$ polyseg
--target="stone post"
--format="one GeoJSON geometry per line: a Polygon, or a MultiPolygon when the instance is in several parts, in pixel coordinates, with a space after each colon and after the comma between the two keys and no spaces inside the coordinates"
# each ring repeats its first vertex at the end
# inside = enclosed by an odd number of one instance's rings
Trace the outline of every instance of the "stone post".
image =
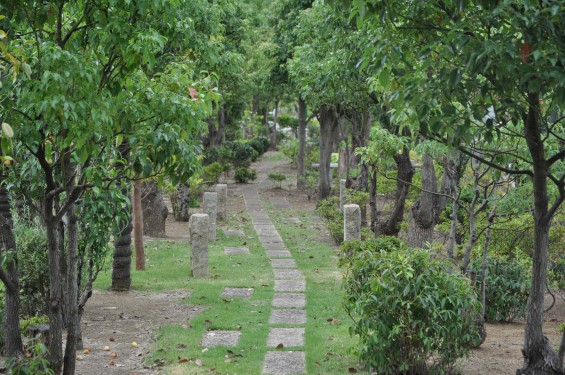
{"type": "Polygon", "coordinates": [[[361,240],[361,214],[360,207],[356,204],[345,204],[344,207],[344,241],[361,240]]]}
{"type": "Polygon", "coordinates": [[[209,215],[209,241],[216,241],[216,227],[217,209],[218,193],[214,192],[205,192],[203,198],[203,213],[209,215]]]}
{"type": "Polygon", "coordinates": [[[191,248],[191,257],[190,264],[193,277],[198,278],[208,277],[208,248],[209,226],[209,218],[207,214],[192,214],[189,220],[189,229],[191,248]]]}
{"type": "Polygon", "coordinates": [[[346,179],[340,179],[340,210],[344,211],[343,210],[343,207],[345,203],[346,197],[346,179]]]}
{"type": "Polygon", "coordinates": [[[227,220],[227,184],[216,184],[216,191],[218,195],[217,202],[217,220],[223,222],[227,220]]]}

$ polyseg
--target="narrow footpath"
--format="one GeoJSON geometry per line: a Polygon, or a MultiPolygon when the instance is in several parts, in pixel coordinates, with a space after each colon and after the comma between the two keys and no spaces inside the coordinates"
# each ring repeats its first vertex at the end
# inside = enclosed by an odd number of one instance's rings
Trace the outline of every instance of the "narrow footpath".
{"type": "MultiPolygon", "coordinates": [[[[305,355],[304,346],[306,315],[306,300],[305,296],[306,282],[303,273],[298,269],[292,256],[262,205],[258,189],[273,187],[267,179],[268,171],[271,170],[269,165],[260,164],[261,169],[257,170],[259,183],[246,185],[242,190],[246,208],[251,217],[254,228],[270,262],[274,276],[274,294],[269,322],[270,328],[267,340],[267,347],[272,350],[267,351],[264,362],[263,374],[273,374],[280,375],[305,373],[305,355]]],[[[282,210],[291,208],[289,203],[284,197],[272,197],[270,202],[274,209],[282,210]]]]}

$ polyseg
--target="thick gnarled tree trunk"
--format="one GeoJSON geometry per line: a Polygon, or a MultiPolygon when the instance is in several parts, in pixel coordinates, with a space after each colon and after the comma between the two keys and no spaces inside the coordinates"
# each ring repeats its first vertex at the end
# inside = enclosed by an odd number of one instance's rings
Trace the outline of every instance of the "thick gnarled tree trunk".
{"type": "Polygon", "coordinates": [[[428,154],[424,154],[422,168],[422,191],[419,198],[414,204],[410,212],[408,226],[408,244],[412,247],[423,247],[426,242],[431,242],[435,223],[435,207],[434,203],[436,199],[437,185],[433,159],[428,154]]]}
{"type": "Polygon", "coordinates": [[[414,169],[409,156],[409,149],[405,146],[401,154],[395,154],[393,157],[397,166],[397,178],[395,200],[395,204],[391,214],[388,220],[377,223],[376,231],[374,230],[376,236],[383,235],[390,235],[397,236],[400,230],[400,224],[403,220],[405,204],[406,198],[408,194],[410,184],[414,174],[414,169]]]}

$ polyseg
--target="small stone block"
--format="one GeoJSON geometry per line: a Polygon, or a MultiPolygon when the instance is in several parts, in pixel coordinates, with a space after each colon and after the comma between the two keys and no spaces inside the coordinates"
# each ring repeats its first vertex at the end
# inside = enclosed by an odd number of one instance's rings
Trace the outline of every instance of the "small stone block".
{"type": "Polygon", "coordinates": [[[275,293],[273,300],[272,307],[289,308],[305,308],[306,304],[305,294],[293,293],[275,293]]]}
{"type": "Polygon", "coordinates": [[[278,234],[276,235],[272,235],[258,234],[259,240],[263,243],[284,243],[282,239],[278,234]]]}
{"type": "Polygon", "coordinates": [[[289,217],[287,218],[282,219],[286,222],[291,223],[301,223],[301,220],[299,218],[289,217]]]}
{"type": "Polygon", "coordinates": [[[291,255],[290,251],[286,250],[268,250],[266,253],[267,257],[272,258],[289,258],[292,256],[291,255]]]}
{"type": "Polygon", "coordinates": [[[296,268],[296,264],[294,260],[295,259],[272,259],[270,260],[272,268],[296,268]]]}
{"type": "Polygon", "coordinates": [[[271,351],[266,353],[263,370],[263,374],[267,375],[290,375],[305,374],[305,353],[301,351],[271,351]]]}
{"type": "Polygon", "coordinates": [[[280,343],[285,347],[293,347],[304,346],[304,328],[271,328],[268,337],[267,342],[267,346],[272,347],[277,347],[280,343]]]}
{"type": "Polygon", "coordinates": [[[224,250],[224,254],[227,255],[246,255],[250,254],[250,252],[248,248],[246,247],[225,247],[224,250]]]}
{"type": "Polygon", "coordinates": [[[274,289],[277,292],[304,292],[306,288],[306,284],[305,280],[275,280],[275,284],[274,289]]]}
{"type": "Polygon", "coordinates": [[[240,230],[236,230],[226,229],[224,227],[223,231],[226,236],[237,236],[241,237],[244,236],[244,232],[240,230]]]}
{"type": "Polygon", "coordinates": [[[252,296],[254,289],[252,288],[224,288],[224,290],[222,294],[222,298],[237,298],[248,299],[252,296]]]}
{"type": "Polygon", "coordinates": [[[237,346],[241,333],[240,331],[221,331],[209,331],[205,332],[201,342],[201,346],[206,347],[229,346],[237,346]]]}
{"type": "Polygon", "coordinates": [[[275,279],[303,279],[304,277],[303,273],[300,271],[296,269],[273,269],[273,272],[275,279]]]}
{"type": "Polygon", "coordinates": [[[300,325],[306,323],[306,311],[304,310],[293,309],[293,310],[282,309],[282,310],[273,309],[270,316],[269,323],[270,325],[277,324],[300,325]]]}

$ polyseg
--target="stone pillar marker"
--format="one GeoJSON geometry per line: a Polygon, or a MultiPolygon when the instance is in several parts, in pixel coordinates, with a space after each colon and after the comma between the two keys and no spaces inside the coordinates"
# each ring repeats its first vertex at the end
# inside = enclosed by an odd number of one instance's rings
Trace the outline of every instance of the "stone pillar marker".
{"type": "Polygon", "coordinates": [[[218,195],[217,204],[217,220],[223,222],[227,221],[227,184],[216,184],[216,191],[218,195]]]}
{"type": "Polygon", "coordinates": [[[345,203],[346,197],[346,179],[340,179],[340,208],[343,212],[343,207],[345,203]]]}
{"type": "Polygon", "coordinates": [[[192,276],[196,278],[203,278],[208,276],[208,248],[209,226],[209,216],[206,214],[192,214],[189,220],[189,229],[191,248],[191,255],[190,264],[192,276]]]}
{"type": "Polygon", "coordinates": [[[344,241],[361,240],[361,214],[360,207],[356,204],[348,204],[344,206],[344,241]]]}
{"type": "Polygon", "coordinates": [[[205,192],[203,198],[203,213],[209,215],[209,241],[216,241],[216,225],[217,211],[218,193],[214,192],[205,192]]]}

